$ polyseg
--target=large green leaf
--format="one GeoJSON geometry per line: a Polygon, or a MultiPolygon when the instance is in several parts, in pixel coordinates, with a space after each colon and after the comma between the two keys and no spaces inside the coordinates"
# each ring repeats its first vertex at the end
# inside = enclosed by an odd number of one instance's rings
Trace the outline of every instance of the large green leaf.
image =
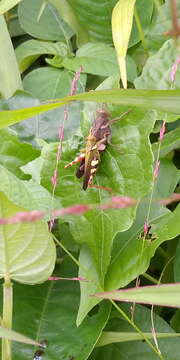
{"type": "Polygon", "coordinates": [[[52,197],[50,193],[44,188],[36,182],[32,181],[23,181],[18,178],[4,167],[0,164],[0,190],[6,194],[7,198],[15,204],[20,207],[30,210],[37,210],[44,211],[48,220],[50,216],[49,211],[52,203],[53,208],[60,208],[60,203],[56,201],[57,200],[52,201],[52,197]]]}
{"type": "Polygon", "coordinates": [[[90,280],[87,282],[80,282],[81,295],[77,318],[76,322],[78,327],[79,326],[87,315],[90,310],[97,304],[101,301],[100,300],[94,297],[90,296],[92,294],[103,291],[103,287],[101,285],[99,281],[99,275],[95,265],[94,261],[90,252],[89,248],[85,245],[86,246],[81,246],[79,260],[80,265],[79,270],[79,277],[81,277],[90,280]]]}
{"type": "MultiPolygon", "coordinates": [[[[9,11],[6,15],[10,21],[8,21],[8,29],[9,33],[12,38],[18,37],[25,34],[24,30],[20,27],[20,25],[17,13],[18,9],[18,7],[15,7],[9,11]]],[[[6,0],[5,1],[6,3],[6,0]]]]}
{"type": "Polygon", "coordinates": [[[21,334],[7,328],[0,326],[0,337],[12,340],[13,341],[21,342],[26,344],[30,344],[36,346],[38,346],[38,343],[36,341],[29,338],[21,334]]]}
{"type": "MultiPolygon", "coordinates": [[[[148,136],[153,126],[155,119],[154,112],[145,113],[134,109],[131,113],[112,126],[112,137],[111,141],[113,145],[108,147],[102,156],[102,161],[98,170],[95,182],[99,185],[111,188],[115,194],[132,197],[138,199],[142,197],[149,191],[152,181],[152,165],[153,159],[148,140],[148,136]]],[[[104,277],[110,261],[110,257],[113,239],[117,232],[126,230],[132,223],[135,213],[133,207],[114,211],[110,210],[92,210],[82,216],[67,218],[73,236],[76,242],[80,244],[86,243],[91,251],[87,256],[92,263],[96,268],[99,280],[99,285],[103,286],[104,277]]],[[[64,169],[64,165],[70,162],[77,154],[79,147],[79,139],[76,137],[65,144],[59,166],[58,172],[60,176],[55,193],[56,197],[60,199],[62,206],[68,206],[79,203],[86,204],[101,203],[110,197],[106,190],[92,189],[85,191],[81,190],[83,183],[75,178],[75,170],[72,168],[64,169]]],[[[41,173],[42,185],[49,189],[51,188],[50,177],[55,166],[56,159],[57,145],[46,145],[42,153],[42,158],[44,162],[41,173]]],[[[83,318],[89,309],[93,299],[87,299],[88,295],[86,286],[82,285],[83,289],[82,297],[86,297],[82,301],[83,307],[79,316],[83,318]]],[[[94,272],[93,266],[86,269],[83,263],[82,270],[85,277],[91,280],[94,278],[94,272]]],[[[116,108],[113,114],[113,118],[124,111],[116,108]]],[[[89,124],[88,119],[83,123],[83,127],[89,124]]],[[[88,290],[94,285],[90,283],[88,290]]],[[[91,110],[91,116],[93,120],[93,113],[91,110]]]]}
{"type": "Polygon", "coordinates": [[[130,246],[130,240],[127,247],[125,245],[123,251],[119,251],[117,257],[112,260],[107,278],[107,288],[113,289],[119,287],[121,287],[125,285],[135,278],[140,274],[146,271],[149,265],[151,258],[154,254],[159,245],[165,241],[172,239],[178,235],[180,231],[180,227],[177,225],[178,219],[180,215],[180,206],[172,213],[168,214],[162,218],[154,225],[153,234],[156,238],[151,242],[145,240],[144,244],[142,240],[137,237],[135,239],[131,239],[131,249],[130,246]],[[131,252],[129,250],[128,255],[130,256],[130,260],[131,261],[127,262],[127,248],[130,248],[131,252]],[[121,266],[119,260],[120,256],[124,256],[121,262],[121,266]],[[118,274],[114,272],[118,269],[118,274]],[[119,279],[118,276],[119,272],[120,274],[119,279]],[[120,266],[118,268],[118,262],[120,266]]]}
{"type": "MultiPolygon", "coordinates": [[[[172,67],[173,63],[177,60],[179,53],[177,49],[174,44],[174,40],[170,40],[166,41],[160,50],[153,56],[149,57],[143,69],[142,75],[135,80],[134,82],[137,89],[157,89],[162,90],[162,89],[166,90],[171,88],[172,83],[170,75],[172,71],[172,67]]],[[[180,69],[178,66],[176,74],[175,81],[173,84],[173,87],[179,89],[180,87],[180,69]]]]}
{"type": "Polygon", "coordinates": [[[62,1],[56,0],[47,0],[50,2],[49,3],[53,4],[55,8],[56,8],[60,15],[64,20],[66,22],[67,22],[74,31],[77,37],[77,46],[80,46],[84,44],[88,41],[88,34],[84,26],[81,26],[76,15],[76,13],[74,13],[68,1],[69,0],[60,0],[62,1]]]}
{"type": "Polygon", "coordinates": [[[95,296],[104,299],[111,299],[117,301],[126,301],[134,303],[142,303],[147,304],[167,306],[180,307],[180,298],[179,300],[180,284],[167,284],[148,286],[141,286],[127,289],[123,290],[115,290],[107,292],[101,293],[96,293],[95,296]]]}
{"type": "MultiPolygon", "coordinates": [[[[103,332],[96,346],[102,346],[107,345],[113,343],[117,343],[129,341],[134,341],[139,340],[141,341],[145,339],[138,333],[132,332],[115,332],[117,331],[110,332],[104,331],[106,332],[103,332]]],[[[156,331],[156,337],[157,339],[162,338],[172,338],[180,336],[180,334],[172,333],[160,333],[156,331]]],[[[154,337],[153,333],[151,332],[143,334],[149,339],[153,339],[154,337]]]]}
{"type": "MultiPolygon", "coordinates": [[[[143,256],[147,260],[142,262],[139,266],[139,260],[142,248],[142,243],[138,236],[143,229],[143,227],[147,214],[149,203],[149,198],[145,198],[138,208],[136,219],[134,223],[130,229],[122,233],[118,234],[115,238],[113,250],[111,257],[111,261],[105,281],[105,287],[112,289],[127,285],[131,281],[138,276],[141,272],[146,271],[153,253],[149,253],[147,248],[143,256]]],[[[158,222],[164,216],[168,214],[168,210],[157,204],[157,199],[170,196],[177,184],[179,177],[178,171],[170,161],[165,160],[161,162],[160,175],[154,191],[154,200],[151,206],[150,217],[150,223],[158,222]]],[[[98,292],[101,290],[97,281],[97,276],[96,271],[93,267],[93,261],[87,248],[81,250],[80,261],[81,265],[79,275],[86,278],[90,278],[94,277],[95,281],[87,286],[87,284],[81,283],[81,288],[82,296],[77,321],[78,323],[82,321],[87,312],[97,301],[97,299],[89,298],[89,294],[94,293],[96,287],[98,292]]]]}
{"type": "Polygon", "coordinates": [[[16,135],[12,130],[8,129],[4,129],[0,130],[1,141],[0,150],[0,164],[3,165],[17,176],[25,180],[25,179],[30,178],[24,174],[20,168],[22,166],[31,161],[39,156],[39,151],[28,144],[24,144],[19,141],[16,135]]]}
{"type": "MultiPolygon", "coordinates": [[[[9,224],[1,226],[0,245],[1,250],[0,253],[0,278],[7,277],[7,276],[12,280],[24,283],[34,284],[43,282],[48,279],[54,269],[56,254],[55,246],[48,230],[48,226],[44,222],[36,221],[36,222],[9,224]]],[[[25,210],[10,202],[2,192],[0,195],[0,205],[1,218],[11,217],[17,213],[25,210]]]]}
{"type": "MultiPolygon", "coordinates": [[[[92,351],[109,317],[110,305],[107,303],[101,304],[97,312],[86,318],[82,325],[77,328],[75,321],[78,308],[79,298],[79,286],[77,282],[69,281],[49,281],[42,285],[34,286],[29,286],[14,284],[14,326],[17,331],[25,333],[28,337],[36,338],[40,341],[46,339],[48,343],[48,347],[45,351],[44,359],[50,360],[69,359],[73,357],[76,359],[83,360],[87,359],[92,351]]],[[[13,350],[13,360],[24,360],[24,353],[28,359],[32,359],[35,350],[32,346],[15,343],[13,350]]],[[[56,276],[62,276],[71,277],[76,274],[76,269],[67,258],[61,265],[56,267],[56,276]]]]}
{"type": "MultiPolygon", "coordinates": [[[[105,76],[110,76],[119,73],[119,69],[114,48],[102,43],[88,43],[78,49],[77,53],[75,58],[65,58],[62,63],[65,68],[76,71],[82,66],[84,72],[96,75],[105,76]]],[[[126,59],[127,61],[127,73],[128,79],[131,83],[137,75],[137,71],[135,63],[129,55],[126,59]]]]}
{"type": "Polygon", "coordinates": [[[24,42],[17,47],[16,50],[16,55],[21,72],[25,71],[38,57],[44,54],[57,55],[62,58],[66,56],[68,52],[67,46],[62,42],[52,43],[53,42],[44,41],[40,41],[32,39],[24,42]]]}
{"type": "Polygon", "coordinates": [[[179,270],[180,258],[179,254],[180,252],[180,243],[178,240],[178,245],[176,251],[174,263],[174,277],[176,282],[179,282],[180,280],[180,268],[179,270]]]}
{"type": "Polygon", "coordinates": [[[65,23],[56,10],[50,3],[45,8],[38,22],[39,12],[43,2],[43,0],[23,0],[18,7],[18,11],[19,19],[21,26],[26,32],[35,37],[40,39],[49,40],[56,41],[54,40],[61,41],[66,41],[66,39],[70,39],[73,34],[72,30],[67,23],[65,23]]]}
{"type": "Polygon", "coordinates": [[[158,199],[170,196],[177,184],[179,177],[179,173],[173,164],[167,160],[161,161],[160,173],[153,194],[153,201],[150,208],[149,221],[152,226],[152,232],[157,233],[157,239],[151,242],[146,240],[143,247],[143,240],[139,236],[143,229],[144,223],[145,223],[149,207],[150,198],[145,198],[140,205],[137,212],[137,216],[135,221],[131,228],[127,231],[118,235],[115,239],[111,263],[109,267],[106,279],[106,289],[116,289],[120,287],[124,287],[139,275],[147,270],[151,258],[160,244],[164,241],[172,238],[176,235],[178,230],[176,226],[169,227],[169,223],[173,222],[176,223],[178,214],[177,213],[173,214],[161,206],[157,203],[158,199]],[[162,234],[163,229],[164,229],[164,233],[162,234]]]}
{"type": "MultiPolygon", "coordinates": [[[[103,283],[104,274],[106,271],[110,258],[110,253],[113,239],[119,228],[127,229],[132,222],[134,211],[132,208],[127,208],[122,214],[122,223],[119,222],[119,211],[112,213],[112,211],[104,211],[92,210],[82,216],[75,217],[70,216],[65,220],[70,223],[70,229],[75,240],[80,244],[87,243],[92,251],[95,265],[98,271],[101,283],[103,283]]],[[[58,168],[58,172],[60,176],[56,189],[55,195],[60,200],[63,207],[75,204],[101,203],[103,201],[109,198],[109,194],[105,191],[100,191],[96,189],[90,189],[86,192],[82,189],[82,184],[75,179],[74,169],[64,169],[64,165],[70,162],[78,149],[79,144],[76,138],[74,142],[70,141],[68,143],[63,149],[63,154],[58,168]]],[[[54,171],[56,160],[57,145],[51,145],[45,147],[42,153],[42,158],[44,162],[42,166],[41,177],[43,186],[50,190],[51,188],[51,177],[54,171]]],[[[115,164],[115,158],[109,154],[110,156],[107,155],[107,159],[103,158],[105,173],[104,173],[102,166],[96,181],[99,184],[108,186],[111,182],[112,171],[111,168],[111,159],[115,164]]],[[[113,179],[113,184],[116,188],[117,185],[113,179]]],[[[121,192],[125,190],[122,183],[122,188],[121,192]]]]}
{"type": "MultiPolygon", "coordinates": [[[[19,138],[23,141],[29,142],[36,146],[37,146],[36,138],[41,138],[47,141],[56,141],[59,139],[58,136],[59,129],[63,122],[64,116],[64,108],[60,107],[62,108],[57,108],[50,112],[45,112],[37,116],[33,116],[31,119],[25,120],[20,123],[13,125],[13,129],[18,133],[19,138]]],[[[2,101],[0,105],[1,109],[6,109],[13,110],[33,106],[41,103],[36,97],[36,99],[26,92],[17,92],[13,97],[6,101],[2,101]]],[[[65,125],[65,129],[64,134],[65,139],[72,135],[77,129],[79,125],[80,117],[80,113],[82,104],[78,102],[75,102],[68,105],[68,120],[65,125]]],[[[44,90],[49,98],[53,97],[54,89],[51,87],[48,88],[46,80],[41,86],[44,86],[44,90]]],[[[44,96],[38,85],[38,88],[34,89],[34,92],[38,94],[40,98],[44,96]]],[[[61,91],[60,86],[58,91],[61,91]]],[[[65,90],[66,86],[62,88],[65,90]]],[[[80,90],[80,87],[77,89],[80,90]]],[[[70,86],[69,89],[70,92],[70,86]]]]}
{"type": "Polygon", "coordinates": [[[0,66],[0,76],[1,80],[0,85],[0,92],[3,97],[7,98],[13,95],[13,94],[17,89],[21,89],[22,85],[19,71],[16,58],[11,40],[7,27],[7,26],[4,18],[2,14],[0,17],[0,51],[3,55],[1,59],[0,66]]]}
{"type": "MultiPolygon", "coordinates": [[[[71,6],[81,26],[85,28],[89,35],[89,40],[94,42],[99,41],[106,43],[112,43],[111,24],[111,15],[113,8],[117,2],[117,0],[109,0],[108,2],[104,0],[99,0],[98,2],[95,0],[67,0],[71,6]]],[[[149,1],[143,0],[136,0],[138,11],[143,29],[146,34],[151,21],[151,17],[153,9],[153,1],[149,1]]],[[[134,45],[141,40],[136,26],[134,21],[131,39],[130,40],[130,46],[134,45]]]]}
{"type": "MultiPolygon", "coordinates": [[[[154,333],[155,331],[158,345],[161,352],[164,360],[174,360],[178,359],[180,346],[179,343],[179,338],[172,338],[162,339],[158,338],[159,331],[165,335],[169,333],[173,336],[177,335],[176,334],[166,321],[165,321],[154,311],[153,315],[154,325],[154,331],[152,329],[152,319],[151,310],[144,306],[136,304],[134,313],[133,314],[133,320],[136,325],[142,330],[145,336],[148,331],[154,338],[154,333]]],[[[95,349],[92,354],[89,358],[89,360],[100,360],[104,359],[109,360],[140,360],[138,359],[147,360],[156,360],[160,358],[150,348],[144,341],[132,341],[126,342],[117,343],[95,349]]],[[[117,311],[113,311],[110,319],[104,331],[113,331],[116,335],[119,332],[125,335],[127,333],[131,331],[133,336],[138,336],[138,333],[134,331],[130,324],[126,321],[120,317],[117,311]]],[[[121,304],[122,309],[130,318],[132,309],[131,304],[127,305],[121,304]]],[[[153,340],[152,344],[155,345],[153,340]]]]}
{"type": "MultiPolygon", "coordinates": [[[[25,89],[31,93],[33,97],[37,98],[42,101],[44,100],[57,98],[65,96],[71,92],[72,82],[73,82],[74,74],[66,70],[62,70],[54,68],[48,67],[43,67],[32,71],[24,78],[23,83],[25,89]]],[[[40,137],[48,141],[53,141],[58,140],[58,135],[60,127],[63,123],[63,119],[65,118],[65,108],[58,108],[54,110],[54,111],[40,115],[39,122],[36,118],[34,121],[35,126],[34,129],[35,133],[32,135],[40,137]],[[38,135],[37,132],[37,120],[38,122],[38,135]]],[[[65,138],[69,137],[76,132],[79,126],[81,110],[82,106],[81,103],[75,102],[70,104],[67,110],[68,116],[67,120],[64,126],[64,134],[65,138]]],[[[79,93],[83,92],[85,87],[87,75],[82,73],[79,80],[77,83],[77,87],[76,92],[79,93]]],[[[25,126],[30,127],[29,121],[27,119],[25,126]]],[[[20,128],[22,125],[20,123],[20,128]]]]}
{"type": "Polygon", "coordinates": [[[132,90],[130,89],[126,90],[112,89],[114,90],[93,91],[64,98],[55,103],[45,104],[12,111],[0,111],[0,128],[2,128],[14,124],[23,120],[42,113],[63,106],[68,103],[74,100],[89,101],[101,102],[110,104],[115,104],[133,106],[137,106],[141,108],[152,109],[152,108],[177,114],[180,114],[180,90],[174,90],[132,90]]]}
{"type": "MultiPolygon", "coordinates": [[[[68,95],[70,92],[73,79],[73,74],[68,71],[50,67],[42,67],[44,68],[39,68],[32,71],[27,74],[24,79],[23,82],[24,89],[30,92],[33,96],[38,98],[40,100],[56,99],[68,95]]],[[[86,74],[82,74],[77,84],[77,93],[83,92],[85,87],[86,81],[86,74]]]]}
{"type": "MultiPolygon", "coordinates": [[[[175,149],[178,149],[180,146],[180,127],[177,127],[177,128],[171,131],[166,134],[165,135],[162,142],[160,150],[160,157],[164,157],[165,156],[170,152],[175,149]]],[[[152,145],[152,147],[155,157],[157,154],[159,143],[157,142],[152,145]]]]}
{"type": "Polygon", "coordinates": [[[176,332],[179,332],[180,328],[180,309],[177,309],[172,318],[171,317],[171,321],[170,323],[173,328],[176,332]]]}

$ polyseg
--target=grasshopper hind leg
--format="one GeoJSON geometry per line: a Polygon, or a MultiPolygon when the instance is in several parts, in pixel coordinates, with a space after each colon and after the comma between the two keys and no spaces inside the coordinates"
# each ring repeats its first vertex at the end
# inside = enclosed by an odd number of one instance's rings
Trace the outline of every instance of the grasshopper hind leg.
{"type": "Polygon", "coordinates": [[[72,166],[77,163],[80,162],[84,161],[85,157],[85,155],[86,154],[82,153],[80,155],[76,157],[73,161],[64,166],[64,168],[68,168],[68,167],[72,166]]]}

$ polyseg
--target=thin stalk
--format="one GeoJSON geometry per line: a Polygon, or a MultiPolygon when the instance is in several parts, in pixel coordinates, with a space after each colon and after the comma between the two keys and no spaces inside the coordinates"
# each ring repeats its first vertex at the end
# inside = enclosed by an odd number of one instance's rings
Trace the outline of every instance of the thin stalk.
{"type": "Polygon", "coordinates": [[[161,7],[163,4],[162,0],[153,0],[154,2],[154,4],[158,12],[162,19],[162,20],[166,20],[166,16],[165,16],[164,12],[163,12],[161,7]]]}
{"type": "Polygon", "coordinates": [[[136,24],[140,37],[143,47],[148,57],[149,53],[148,55],[148,49],[147,47],[145,38],[143,29],[141,23],[138,12],[137,13],[137,9],[135,5],[134,11],[134,15],[136,23],[136,24]]]}
{"type": "MultiPolygon", "coordinates": [[[[87,271],[87,269],[83,266],[82,265],[71,253],[72,252],[69,252],[67,248],[59,241],[58,240],[52,232],[52,235],[54,240],[66,253],[78,267],[80,269],[86,273],[87,271]]],[[[88,281],[94,281],[92,280],[94,279],[90,280],[88,281]]],[[[103,292],[103,289],[102,290],[103,292]]]]}
{"type": "Polygon", "coordinates": [[[150,275],[146,273],[144,273],[140,276],[142,276],[151,282],[157,285],[159,284],[157,283],[159,283],[157,279],[156,279],[150,275]]]}
{"type": "MultiPolygon", "coordinates": [[[[5,279],[3,286],[3,318],[2,320],[3,326],[9,329],[13,328],[12,327],[12,320],[13,300],[13,293],[12,284],[10,280],[9,279],[5,279]]],[[[12,359],[11,354],[11,340],[6,339],[2,339],[2,360],[10,360],[12,359]]]]}
{"type": "Polygon", "coordinates": [[[123,310],[112,300],[109,301],[112,303],[112,304],[128,323],[137,331],[149,346],[156,354],[161,360],[165,360],[164,359],[161,353],[160,354],[158,350],[157,352],[157,349],[153,346],[151,342],[137,326],[137,324],[136,326],[132,320],[131,322],[131,320],[123,310]]]}
{"type": "Polygon", "coordinates": [[[157,248],[157,252],[163,257],[167,260],[169,260],[169,256],[167,252],[161,247],[160,246],[157,248]]]}
{"type": "Polygon", "coordinates": [[[75,264],[79,267],[80,267],[80,263],[79,262],[71,253],[72,252],[69,252],[67,248],[59,241],[58,240],[52,232],[52,236],[55,242],[65,251],[75,264]]]}
{"type": "MultiPolygon", "coordinates": [[[[146,218],[146,224],[149,224],[150,213],[153,200],[154,191],[156,179],[158,175],[157,173],[156,175],[156,169],[158,168],[158,164],[160,164],[159,160],[160,156],[161,144],[162,144],[163,136],[163,134],[161,139],[161,129],[160,131],[160,136],[159,143],[157,151],[157,153],[155,161],[155,165],[153,175],[153,181],[152,188],[149,201],[147,213],[146,218]]],[[[142,246],[140,258],[140,262],[142,259],[143,253],[145,245],[146,239],[146,234],[144,234],[142,241],[142,246]]],[[[167,118],[167,113],[165,113],[165,119],[163,123],[166,124],[167,118]]]]}

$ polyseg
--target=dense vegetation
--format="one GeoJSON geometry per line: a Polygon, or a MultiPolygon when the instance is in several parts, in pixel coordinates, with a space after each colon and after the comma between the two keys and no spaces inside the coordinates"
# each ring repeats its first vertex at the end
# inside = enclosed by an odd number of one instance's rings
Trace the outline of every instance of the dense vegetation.
{"type": "Polygon", "coordinates": [[[180,244],[178,238],[180,225],[178,153],[180,138],[179,120],[180,116],[180,0],[20,0],[0,0],[0,48],[1,52],[0,73],[0,131],[1,135],[0,154],[0,230],[1,322],[2,360],[45,359],[50,360],[127,360],[179,359],[180,305],[180,244]],[[94,121],[100,121],[104,111],[106,124],[96,128],[94,121]],[[81,164],[66,167],[81,154],[81,164]],[[45,340],[48,348],[38,343],[45,340]],[[77,170],[82,177],[76,177],[77,170]]]}

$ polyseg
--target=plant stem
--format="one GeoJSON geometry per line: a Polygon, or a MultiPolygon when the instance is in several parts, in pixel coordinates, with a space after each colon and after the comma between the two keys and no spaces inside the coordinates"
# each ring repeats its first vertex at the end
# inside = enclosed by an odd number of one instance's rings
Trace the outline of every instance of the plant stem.
{"type": "Polygon", "coordinates": [[[147,56],[149,55],[148,52],[148,50],[145,38],[143,29],[141,23],[138,12],[137,13],[137,9],[135,5],[134,12],[134,18],[135,16],[136,26],[137,26],[141,41],[142,41],[142,43],[145,53],[146,51],[147,56]]]}
{"type": "Polygon", "coordinates": [[[150,275],[146,273],[143,273],[142,276],[147,279],[151,282],[157,285],[158,284],[158,280],[153,277],[150,275]]]}
{"type": "MultiPolygon", "coordinates": [[[[12,327],[12,317],[13,299],[13,295],[12,284],[10,280],[5,278],[5,280],[3,286],[3,316],[2,323],[4,327],[11,329],[12,327]]],[[[2,339],[2,360],[11,360],[11,341],[7,339],[2,339]]]]}
{"type": "Polygon", "coordinates": [[[117,310],[126,321],[141,335],[142,339],[144,339],[149,346],[156,354],[161,360],[165,360],[164,359],[161,353],[155,348],[151,342],[146,336],[138,327],[127,315],[113,300],[110,300],[110,301],[117,310]]]}
{"type": "Polygon", "coordinates": [[[163,248],[159,246],[157,250],[158,253],[167,260],[169,260],[169,255],[163,248]]]}

